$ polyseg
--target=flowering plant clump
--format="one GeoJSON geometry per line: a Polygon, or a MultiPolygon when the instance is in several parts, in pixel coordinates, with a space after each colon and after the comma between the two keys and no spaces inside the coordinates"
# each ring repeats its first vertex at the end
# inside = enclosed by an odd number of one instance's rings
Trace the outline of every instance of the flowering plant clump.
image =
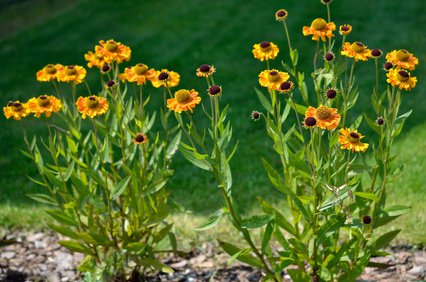
{"type": "Polygon", "coordinates": [[[46,189],[47,193],[28,195],[33,199],[52,207],[47,211],[56,221],[48,226],[52,229],[70,239],[59,243],[72,251],[86,254],[79,268],[90,281],[126,281],[130,276],[137,277],[150,270],[173,271],[157,259],[157,252],[176,251],[176,240],[172,231],[172,225],[166,221],[170,208],[168,204],[168,194],[164,189],[173,172],[170,166],[180,141],[181,131],[175,126],[171,127],[168,122],[170,111],[165,106],[160,112],[161,126],[154,127],[158,119],[158,112],[149,112],[146,107],[150,100],[150,95],[144,95],[144,88],[148,80],[164,87],[164,100],[172,85],[179,84],[179,75],[171,71],[170,85],[161,82],[157,71],[140,63],[121,72],[121,63],[130,59],[131,48],[113,40],[100,41],[93,52],[89,51],[85,56],[89,68],[97,68],[101,75],[101,88],[93,94],[86,82],[86,68],[77,65],[65,66],[50,63],[37,73],[37,81],[52,83],[52,92],[31,98],[27,102],[11,101],[3,109],[6,117],[15,119],[23,125],[25,142],[27,146],[26,156],[35,162],[40,177],[32,180],[46,189]],[[36,135],[32,139],[27,135],[26,120],[31,114],[45,121],[49,134],[48,143],[36,135]],[[60,93],[58,83],[70,84],[70,93],[60,93]],[[170,249],[164,249],[167,245],[159,243],[169,240],[170,249]],[[132,83],[136,93],[130,92],[132,83]],[[78,84],[87,84],[81,90],[78,84]],[[79,95],[87,89],[88,93],[79,95]]]}
{"type": "Polygon", "coordinates": [[[370,262],[370,257],[388,255],[381,249],[397,236],[399,229],[379,235],[375,230],[408,211],[407,207],[385,205],[388,185],[401,169],[395,167],[391,147],[412,111],[400,115],[399,109],[405,94],[416,86],[417,80],[413,73],[419,60],[405,49],[388,52],[384,66],[388,87],[382,91],[379,87],[379,61],[383,53],[380,49],[370,49],[360,41],[346,42],[346,37],[357,31],[348,24],[339,25],[341,41],[336,39],[336,24],[331,21],[331,0],[321,0],[327,10],[327,20],[318,18],[302,28],[302,33],[316,42],[312,73],[313,89],[309,88],[298,65],[299,53],[292,45],[287,20],[291,20],[291,13],[281,8],[275,14],[275,19],[283,24],[289,53],[279,67],[269,67],[279,55],[279,46],[269,40],[254,44],[252,52],[255,59],[266,63],[256,79],[262,89],[254,88],[263,109],[251,112],[251,119],[263,122],[276,156],[263,156],[262,162],[270,182],[282,195],[287,204],[277,207],[259,197],[262,214],[247,216],[240,214],[232,193],[233,184],[231,162],[239,145],[233,138],[231,122],[227,120],[228,107],[220,104],[224,88],[214,80],[216,67],[203,63],[193,74],[207,81],[207,91],[179,88],[180,74],[166,69],[156,70],[140,62],[122,70],[120,63],[130,61],[131,48],[114,40],[102,41],[85,55],[88,68],[97,68],[101,75],[101,89],[93,94],[85,80],[87,72],[83,66],[74,65],[48,64],[36,74],[38,81],[52,83],[55,94],[45,93],[26,102],[11,101],[3,108],[6,118],[12,118],[23,125],[27,156],[34,161],[40,177],[32,180],[46,188],[47,193],[29,195],[33,199],[52,206],[47,212],[57,221],[49,227],[71,239],[59,243],[72,251],[84,253],[85,258],[79,269],[87,274],[87,281],[125,281],[131,276],[133,281],[149,270],[173,271],[158,260],[157,252],[176,251],[176,240],[166,219],[170,211],[165,187],[173,172],[170,165],[177,150],[196,167],[211,172],[225,203],[198,230],[213,228],[226,215],[246,243],[237,246],[220,240],[221,248],[231,256],[230,262],[238,260],[263,270],[264,281],[283,281],[283,270],[295,281],[355,281],[365,267],[376,265],[370,262]],[[371,97],[372,113],[353,116],[351,111],[357,104],[359,93],[355,81],[355,65],[374,62],[375,83],[371,97]],[[45,120],[49,136],[48,143],[35,136],[30,142],[24,123],[32,115],[45,120]],[[163,90],[163,107],[158,112],[149,112],[147,106],[151,97],[144,92],[147,82],[163,90]],[[201,108],[208,122],[208,128],[200,128],[201,121],[192,117],[201,108]],[[57,83],[69,83],[72,95],[58,92],[57,83]],[[75,97],[82,83],[86,84],[88,93],[75,97]],[[173,113],[177,126],[171,126],[169,119],[173,113]],[[365,134],[365,126],[369,126],[375,134],[365,134]],[[364,158],[365,152],[372,152],[372,160],[364,158]],[[259,243],[254,240],[254,232],[261,235],[259,243]],[[171,248],[165,249],[162,243],[167,240],[171,248]],[[156,127],[157,115],[160,115],[161,125],[156,127]],[[134,94],[128,89],[131,83],[136,90],[134,94]]]}
{"type": "MultiPolygon", "coordinates": [[[[370,257],[388,255],[382,250],[401,230],[393,230],[379,236],[374,231],[408,211],[408,207],[396,206],[386,207],[386,195],[389,182],[398,175],[400,169],[395,167],[391,149],[393,141],[401,132],[405,121],[412,111],[399,115],[399,108],[404,94],[415,87],[417,80],[411,73],[419,61],[407,50],[393,51],[387,54],[386,81],[390,84],[383,92],[379,88],[379,62],[382,52],[379,48],[371,50],[361,42],[346,42],[346,37],[352,34],[352,26],[344,23],[338,28],[342,38],[340,46],[335,38],[336,25],[331,20],[330,6],[332,1],[321,0],[327,9],[328,20],[318,18],[302,29],[303,35],[312,37],[316,44],[312,75],[314,88],[309,89],[303,72],[298,69],[298,51],[292,45],[287,24],[292,15],[282,8],[275,13],[275,19],[283,24],[288,45],[289,57],[282,62],[283,70],[269,67],[280,51],[277,45],[268,41],[253,45],[253,56],[261,62],[266,61],[266,68],[259,73],[258,81],[263,90],[255,89],[264,111],[252,111],[251,118],[256,121],[264,120],[267,135],[272,139],[274,149],[281,166],[274,166],[273,156],[264,156],[262,161],[271,184],[280,191],[288,204],[278,208],[260,198],[259,202],[263,209],[263,214],[245,217],[239,213],[231,192],[233,186],[230,162],[237,148],[237,143],[232,141],[232,127],[226,116],[229,106],[220,107],[220,95],[209,95],[211,112],[203,111],[211,123],[207,135],[197,127],[198,122],[186,110],[186,115],[181,115],[181,108],[172,108],[188,142],[181,143],[180,150],[189,161],[199,168],[211,171],[223,196],[225,205],[212,215],[206,223],[200,226],[201,230],[215,226],[224,215],[228,215],[233,225],[240,233],[246,246],[220,241],[220,245],[231,257],[230,261],[238,260],[263,270],[265,281],[283,281],[283,270],[287,270],[293,281],[355,281],[366,266],[375,266],[370,261],[370,257]],[[355,65],[373,60],[376,80],[371,98],[373,116],[366,114],[351,116],[351,109],[355,107],[359,94],[355,81],[355,65]],[[359,128],[364,126],[363,120],[378,136],[364,136],[359,128]],[[260,230],[261,240],[258,245],[253,238],[253,231],[260,230]],[[364,158],[363,153],[371,151],[375,159],[369,162],[364,158]]],[[[212,73],[206,76],[209,89],[216,86],[212,73]]],[[[191,101],[187,93],[185,100],[191,101]]]]}

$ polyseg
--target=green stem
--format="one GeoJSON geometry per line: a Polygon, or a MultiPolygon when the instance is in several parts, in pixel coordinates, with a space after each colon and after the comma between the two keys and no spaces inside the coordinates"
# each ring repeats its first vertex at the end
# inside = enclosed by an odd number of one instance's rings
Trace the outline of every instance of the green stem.
{"type": "Polygon", "coordinates": [[[105,175],[105,186],[104,193],[107,203],[108,214],[110,223],[110,233],[111,239],[114,243],[116,248],[118,248],[118,244],[117,239],[114,235],[114,222],[112,216],[112,208],[109,190],[108,187],[108,174],[103,161],[99,147],[98,138],[97,139],[98,132],[95,120],[93,118],[92,120],[94,131],[93,138],[94,136],[94,144],[98,155],[99,161],[101,165],[102,171],[105,175]]]}

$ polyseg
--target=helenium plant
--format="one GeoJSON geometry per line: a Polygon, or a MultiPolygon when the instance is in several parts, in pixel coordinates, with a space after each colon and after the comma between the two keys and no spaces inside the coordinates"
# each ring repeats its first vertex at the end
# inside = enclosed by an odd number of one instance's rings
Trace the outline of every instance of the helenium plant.
{"type": "Polygon", "coordinates": [[[165,106],[158,111],[149,110],[148,105],[152,96],[143,89],[148,81],[156,88],[163,88],[164,95],[179,83],[180,76],[173,71],[151,69],[142,63],[123,69],[120,64],[130,60],[131,49],[115,40],[101,41],[94,52],[90,51],[85,55],[89,67],[97,69],[100,76],[100,90],[94,95],[86,81],[86,71],[84,67],[75,65],[48,64],[36,74],[38,81],[51,83],[53,95],[45,94],[32,98],[27,102],[12,101],[3,109],[7,118],[12,117],[22,124],[27,148],[23,153],[34,162],[38,170],[38,177],[30,180],[44,187],[46,192],[28,195],[33,199],[47,205],[47,212],[54,220],[48,227],[70,239],[58,242],[73,252],[82,252],[85,256],[79,268],[87,281],[127,281],[130,277],[137,278],[152,270],[173,271],[158,259],[158,252],[176,252],[176,240],[172,230],[172,224],[167,221],[170,209],[166,185],[173,173],[171,163],[179,145],[181,133],[178,127],[169,125],[170,112],[165,106]],[[27,133],[26,126],[30,113],[47,125],[48,138],[37,135],[31,138],[27,133]],[[70,84],[70,91],[66,92],[58,83],[70,84]],[[79,94],[87,91],[86,96],[79,94]]]}
{"type": "MultiPolygon", "coordinates": [[[[233,182],[230,161],[237,148],[237,142],[233,141],[231,123],[225,119],[229,106],[220,107],[221,87],[214,83],[212,66],[202,65],[197,71],[197,76],[206,76],[209,89],[210,106],[204,106],[204,112],[211,125],[207,130],[201,129],[190,113],[175,115],[187,138],[180,146],[181,153],[198,168],[211,171],[226,204],[216,212],[199,229],[212,228],[226,214],[244,240],[244,246],[221,241],[220,245],[231,257],[231,261],[238,260],[264,270],[264,280],[283,281],[283,270],[295,281],[355,281],[367,265],[387,267],[370,262],[371,257],[388,255],[382,249],[397,236],[400,230],[377,233],[377,229],[408,211],[409,207],[385,205],[388,185],[401,169],[395,166],[391,148],[394,140],[401,132],[405,122],[411,111],[400,115],[399,110],[404,92],[414,88],[417,80],[410,72],[414,70],[418,60],[408,50],[395,50],[387,54],[385,68],[388,85],[385,90],[379,87],[382,51],[378,49],[369,50],[362,42],[346,42],[347,37],[352,33],[352,26],[344,24],[339,27],[340,40],[335,36],[336,26],[331,20],[331,1],[321,1],[327,9],[328,19],[317,18],[302,29],[304,36],[311,36],[316,46],[311,74],[313,88],[306,81],[306,75],[298,67],[299,51],[293,47],[287,22],[290,13],[283,9],[276,12],[275,17],[278,22],[283,24],[290,56],[284,59],[281,65],[283,69],[270,67],[271,62],[277,58],[280,48],[270,40],[253,45],[253,54],[255,58],[266,62],[266,69],[260,72],[258,79],[264,90],[254,89],[264,110],[252,112],[252,119],[263,121],[280,165],[276,167],[273,156],[264,156],[262,161],[271,184],[281,193],[286,205],[278,207],[260,197],[259,202],[264,214],[245,217],[240,214],[232,195],[233,182]],[[373,61],[372,75],[375,79],[369,112],[357,115],[353,115],[360,94],[356,82],[356,66],[366,61],[373,61]],[[255,242],[253,234],[260,229],[262,234],[260,242],[255,242]],[[366,124],[376,134],[362,135],[366,124]],[[369,151],[374,158],[365,158],[369,151]]],[[[179,91],[174,97],[179,101],[179,91]]]]}

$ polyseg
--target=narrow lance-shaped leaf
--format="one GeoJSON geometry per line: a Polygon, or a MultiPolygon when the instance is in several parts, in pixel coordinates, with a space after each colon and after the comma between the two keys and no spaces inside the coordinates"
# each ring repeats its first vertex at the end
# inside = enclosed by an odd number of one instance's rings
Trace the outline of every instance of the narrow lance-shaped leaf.
{"type": "Polygon", "coordinates": [[[114,200],[116,199],[124,192],[128,185],[132,176],[130,175],[120,180],[116,186],[114,188],[111,194],[111,199],[114,200]]]}

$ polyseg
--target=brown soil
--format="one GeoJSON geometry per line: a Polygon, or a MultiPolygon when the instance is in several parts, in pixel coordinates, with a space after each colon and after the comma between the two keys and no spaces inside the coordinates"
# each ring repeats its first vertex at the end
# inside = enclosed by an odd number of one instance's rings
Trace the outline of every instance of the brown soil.
{"type": "MultiPolygon", "coordinates": [[[[74,270],[84,256],[80,254],[74,254],[58,245],[58,240],[65,239],[51,232],[14,232],[7,237],[16,240],[15,244],[1,248],[0,257],[0,281],[48,281],[52,282],[81,281],[81,275],[74,270]]],[[[147,281],[186,281],[190,282],[199,281],[258,281],[263,277],[261,272],[243,264],[235,263],[228,267],[227,263],[229,256],[219,251],[218,247],[211,243],[206,243],[199,249],[191,252],[185,257],[175,257],[171,256],[164,259],[164,262],[173,268],[175,272],[171,274],[161,273],[148,277],[147,281]]],[[[378,258],[372,260],[381,263],[392,264],[393,266],[385,269],[367,268],[358,281],[420,281],[425,279],[426,263],[426,249],[415,249],[409,246],[399,247],[387,250],[394,255],[378,258]]],[[[291,281],[289,276],[284,272],[285,281],[291,281]]]]}

